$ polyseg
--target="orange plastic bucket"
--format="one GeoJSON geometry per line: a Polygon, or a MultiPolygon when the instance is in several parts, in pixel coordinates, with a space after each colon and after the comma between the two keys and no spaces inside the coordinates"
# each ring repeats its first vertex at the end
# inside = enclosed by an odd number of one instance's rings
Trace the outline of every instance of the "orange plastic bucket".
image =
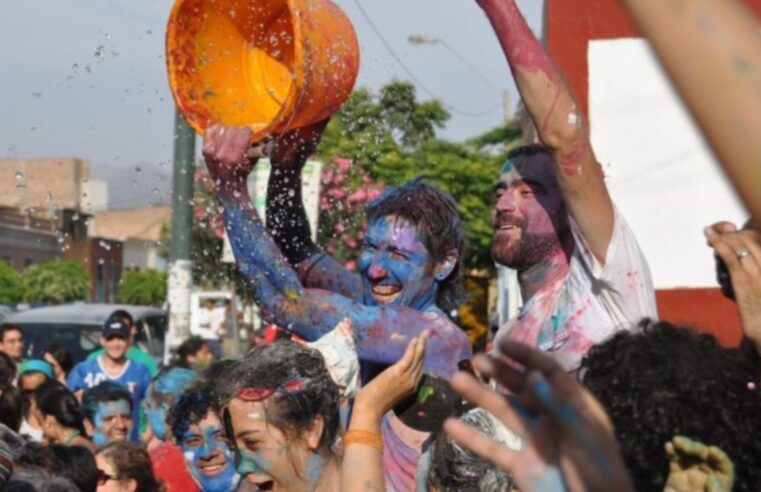
{"type": "Polygon", "coordinates": [[[166,37],[166,54],[169,82],[177,106],[191,127],[200,134],[211,124],[219,123],[230,126],[249,126],[253,132],[252,141],[256,142],[285,130],[307,126],[327,118],[339,109],[353,88],[359,68],[359,50],[356,34],[350,21],[339,7],[329,0],[176,0],[169,18],[166,37]]]}

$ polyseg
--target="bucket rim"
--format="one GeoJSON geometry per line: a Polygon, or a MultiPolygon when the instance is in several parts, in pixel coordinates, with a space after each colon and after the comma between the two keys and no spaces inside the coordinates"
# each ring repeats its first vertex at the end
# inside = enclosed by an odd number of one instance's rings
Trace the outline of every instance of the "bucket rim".
{"type": "MultiPolygon", "coordinates": [[[[270,135],[279,132],[285,124],[286,117],[298,103],[296,95],[303,92],[308,72],[305,68],[304,62],[308,48],[304,42],[301,23],[299,19],[302,9],[297,0],[284,0],[289,16],[289,22],[293,34],[294,56],[292,65],[293,69],[289,68],[293,81],[283,104],[267,125],[256,130],[247,125],[252,131],[251,142],[256,143],[270,135]]],[[[178,89],[179,85],[178,75],[173,58],[171,54],[179,45],[179,40],[183,38],[178,33],[177,28],[180,12],[187,2],[194,1],[204,4],[214,0],[176,0],[173,5],[168,18],[165,36],[165,61],[167,69],[169,87],[176,106],[185,121],[197,134],[202,135],[213,119],[206,108],[199,104],[194,104],[186,100],[183,91],[178,89]],[[202,108],[201,115],[195,116],[198,112],[196,108],[202,108]]]]}

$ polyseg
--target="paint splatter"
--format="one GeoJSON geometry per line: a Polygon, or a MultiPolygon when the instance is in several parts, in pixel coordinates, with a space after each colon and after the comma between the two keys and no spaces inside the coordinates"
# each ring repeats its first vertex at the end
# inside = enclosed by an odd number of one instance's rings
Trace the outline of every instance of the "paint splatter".
{"type": "Polygon", "coordinates": [[[419,390],[417,398],[420,403],[425,403],[429,398],[435,394],[435,390],[431,386],[425,385],[419,390]]]}

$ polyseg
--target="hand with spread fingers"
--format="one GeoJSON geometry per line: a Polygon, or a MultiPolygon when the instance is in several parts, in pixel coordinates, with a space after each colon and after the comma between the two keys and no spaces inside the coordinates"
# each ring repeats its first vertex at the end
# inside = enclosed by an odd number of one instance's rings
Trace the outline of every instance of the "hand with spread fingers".
{"type": "Polygon", "coordinates": [[[479,372],[494,379],[513,393],[508,399],[465,373],[459,373],[452,378],[452,386],[467,400],[480,406],[499,419],[523,441],[519,449],[510,449],[495,442],[455,419],[449,419],[444,428],[456,442],[512,474],[521,491],[633,491],[633,487],[622,461],[609,419],[600,405],[588,391],[568,374],[550,357],[524,345],[506,342],[499,348],[511,359],[510,363],[488,356],[480,356],[475,362],[479,372]]]}
{"type": "Polygon", "coordinates": [[[428,332],[424,332],[421,336],[411,340],[400,360],[382,372],[361,389],[356,398],[349,428],[343,438],[344,448],[344,456],[342,466],[341,490],[349,492],[360,490],[381,492],[386,490],[382,455],[383,446],[381,434],[381,418],[397,404],[415,391],[423,375],[424,358],[428,332]]]}
{"type": "MultiPolygon", "coordinates": [[[[748,223],[744,228],[739,230],[731,222],[720,222],[708,227],[703,231],[716,256],[724,264],[729,276],[730,285],[722,285],[722,291],[734,299],[738,307],[742,322],[744,335],[755,347],[757,352],[761,355],[761,233],[754,224],[748,223]]],[[[719,282],[723,283],[721,276],[721,266],[719,266],[719,282]]]]}
{"type": "Polygon", "coordinates": [[[732,491],[735,477],[734,465],[726,453],[718,447],[706,445],[682,436],[677,436],[665,445],[665,449],[670,461],[670,473],[663,492],[717,492],[732,491]]]}

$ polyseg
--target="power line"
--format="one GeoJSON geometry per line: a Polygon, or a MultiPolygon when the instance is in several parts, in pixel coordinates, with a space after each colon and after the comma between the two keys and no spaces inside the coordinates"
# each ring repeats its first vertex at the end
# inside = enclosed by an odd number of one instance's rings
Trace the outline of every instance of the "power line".
{"type": "MultiPolygon", "coordinates": [[[[396,53],[384,37],[371,18],[361,5],[358,0],[352,0],[363,17],[379,39],[385,48],[397,63],[417,86],[430,97],[435,99],[444,100],[434,94],[411,70],[396,53]]],[[[463,110],[443,102],[445,108],[455,113],[467,116],[483,116],[494,112],[503,106],[499,104],[487,110],[479,112],[474,112],[463,110]]]]}

